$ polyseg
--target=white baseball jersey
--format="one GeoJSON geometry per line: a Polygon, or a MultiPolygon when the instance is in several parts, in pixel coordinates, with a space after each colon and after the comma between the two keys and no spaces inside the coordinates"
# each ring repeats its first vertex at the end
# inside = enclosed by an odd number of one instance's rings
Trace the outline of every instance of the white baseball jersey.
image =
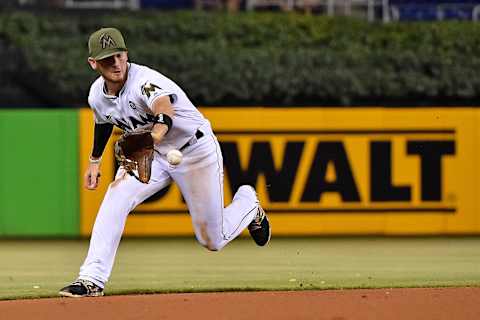
{"type": "Polygon", "coordinates": [[[151,128],[154,123],[154,115],[151,107],[156,98],[164,96],[170,96],[175,114],[172,127],[161,143],[155,146],[156,150],[163,155],[172,149],[179,149],[194,135],[197,129],[208,122],[191,102],[183,90],[171,80],[160,73],[148,67],[129,62],[127,80],[117,97],[106,94],[104,78],[100,76],[91,86],[88,98],[88,102],[94,113],[96,123],[111,123],[127,132],[140,128],[151,128]]]}

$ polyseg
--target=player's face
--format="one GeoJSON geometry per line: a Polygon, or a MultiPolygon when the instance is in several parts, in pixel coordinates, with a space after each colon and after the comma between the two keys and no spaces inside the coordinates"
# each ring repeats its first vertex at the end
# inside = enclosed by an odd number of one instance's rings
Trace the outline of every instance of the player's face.
{"type": "Polygon", "coordinates": [[[120,83],[126,80],[127,64],[128,56],[126,52],[121,52],[114,55],[101,60],[96,60],[96,70],[108,81],[115,83],[120,83]]]}

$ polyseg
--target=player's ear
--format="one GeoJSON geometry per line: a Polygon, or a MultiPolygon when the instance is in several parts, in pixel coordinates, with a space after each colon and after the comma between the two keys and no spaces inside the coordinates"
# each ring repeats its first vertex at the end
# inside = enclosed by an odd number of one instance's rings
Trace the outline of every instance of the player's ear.
{"type": "Polygon", "coordinates": [[[92,59],[94,58],[89,57],[88,60],[88,62],[92,69],[95,70],[97,69],[96,60],[92,59]]]}

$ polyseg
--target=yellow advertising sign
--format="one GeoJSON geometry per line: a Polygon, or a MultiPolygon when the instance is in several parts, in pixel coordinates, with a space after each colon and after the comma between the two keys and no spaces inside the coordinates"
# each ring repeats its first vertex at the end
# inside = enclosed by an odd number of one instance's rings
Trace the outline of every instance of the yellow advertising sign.
{"type": "MultiPolygon", "coordinates": [[[[352,108],[202,108],[202,112],[210,120],[222,147],[225,171],[225,203],[230,202],[232,195],[241,184],[251,184],[256,186],[260,199],[270,218],[274,235],[357,234],[433,234],[480,233],[480,215],[476,212],[480,201],[476,195],[479,172],[477,168],[480,130],[475,126],[480,119],[480,112],[473,108],[352,108]]],[[[160,191],[135,209],[128,219],[125,235],[184,235],[193,233],[185,204],[177,187],[173,185],[160,191]]],[[[82,234],[89,234],[98,208],[108,184],[113,178],[115,170],[111,140],[103,159],[102,182],[98,191],[81,191],[82,234]]],[[[89,110],[81,110],[81,153],[82,173],[86,166],[93,135],[92,115],[89,110]]]]}

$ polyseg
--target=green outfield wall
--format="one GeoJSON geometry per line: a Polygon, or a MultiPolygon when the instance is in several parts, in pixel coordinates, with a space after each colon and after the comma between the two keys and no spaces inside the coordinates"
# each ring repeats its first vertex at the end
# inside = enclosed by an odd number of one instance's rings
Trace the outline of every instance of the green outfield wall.
{"type": "MultiPolygon", "coordinates": [[[[480,158],[480,109],[467,107],[403,108],[377,108],[373,107],[351,108],[275,108],[255,107],[219,108],[201,107],[201,111],[210,120],[223,149],[225,172],[225,203],[229,203],[239,184],[255,185],[260,200],[269,215],[274,236],[335,235],[447,235],[480,234],[479,162],[480,158]]],[[[64,237],[89,236],[104,195],[115,174],[114,141],[122,133],[116,129],[103,155],[101,180],[95,193],[81,188],[82,175],[87,167],[92,145],[94,127],[92,110],[86,108],[71,110],[0,110],[0,237],[64,237]]],[[[193,236],[190,216],[177,186],[173,184],[149,198],[134,209],[125,226],[125,236],[193,236]]]]}
{"type": "Polygon", "coordinates": [[[74,236],[79,234],[78,183],[78,110],[1,110],[0,115],[0,147],[2,154],[0,158],[0,236],[30,236],[74,236]]]}

